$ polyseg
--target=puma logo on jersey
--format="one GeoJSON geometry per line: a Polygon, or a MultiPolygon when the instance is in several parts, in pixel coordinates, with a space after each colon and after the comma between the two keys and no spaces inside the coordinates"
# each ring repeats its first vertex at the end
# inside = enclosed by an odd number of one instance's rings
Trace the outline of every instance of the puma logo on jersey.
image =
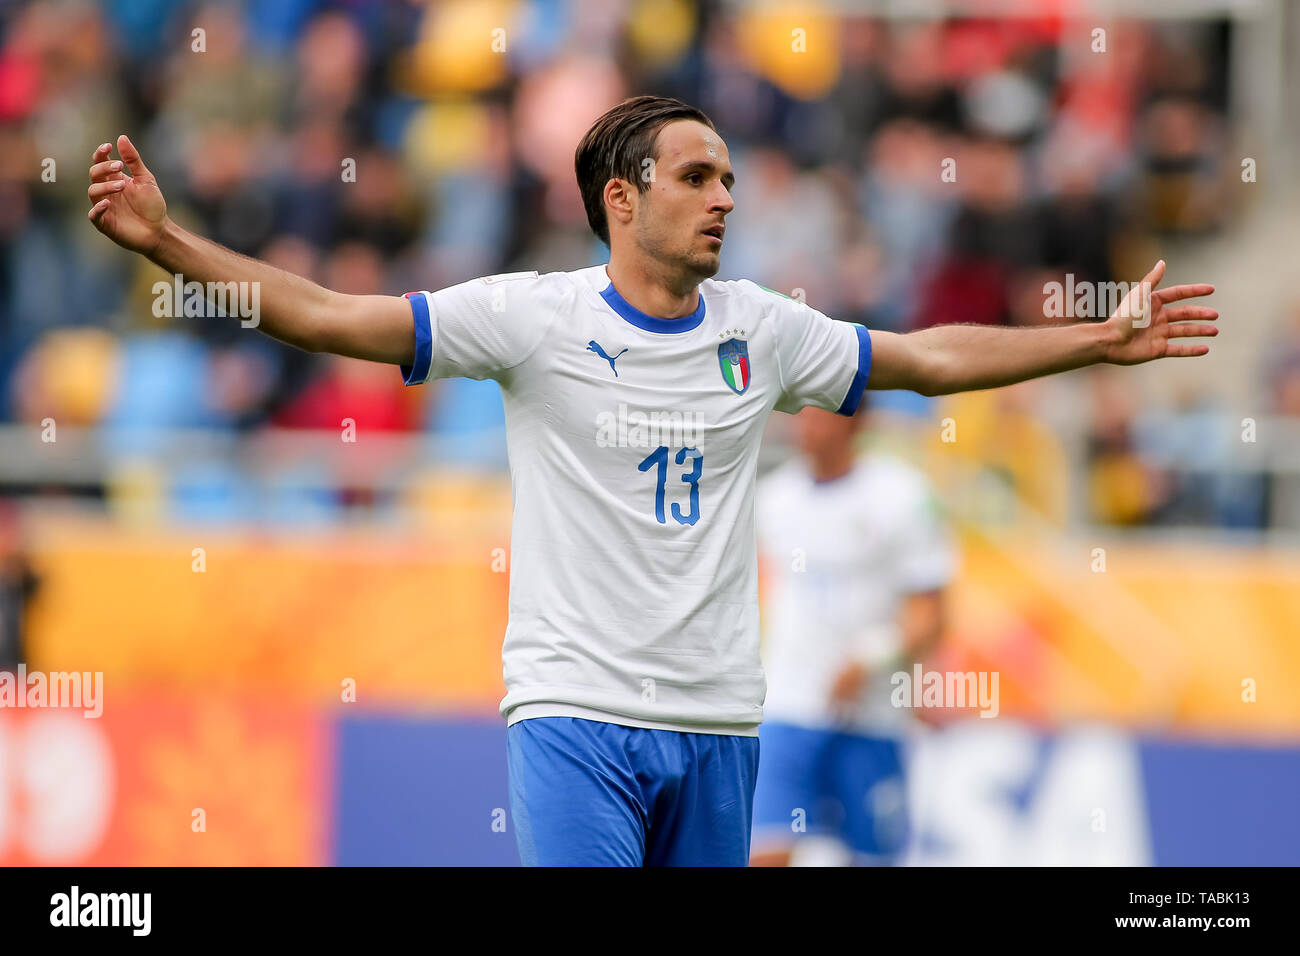
{"type": "Polygon", "coordinates": [[[611,369],[614,373],[615,377],[619,377],[615,366],[615,361],[629,349],[625,348],[614,356],[610,357],[595,340],[591,340],[587,346],[587,350],[592,352],[609,362],[611,369]]]}

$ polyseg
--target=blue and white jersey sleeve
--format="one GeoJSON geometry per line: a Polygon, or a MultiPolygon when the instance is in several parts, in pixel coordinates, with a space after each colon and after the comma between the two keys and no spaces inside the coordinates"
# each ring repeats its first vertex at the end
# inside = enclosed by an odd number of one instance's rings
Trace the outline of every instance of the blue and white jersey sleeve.
{"type": "Polygon", "coordinates": [[[497,379],[526,359],[538,347],[558,311],[557,300],[564,294],[563,287],[549,276],[539,276],[535,271],[481,277],[433,292],[413,292],[405,295],[411,306],[417,344],[412,364],[400,366],[405,384],[414,386],[435,378],[464,377],[475,379],[497,379]]]}
{"type": "Polygon", "coordinates": [[[837,321],[803,303],[758,287],[759,293],[777,301],[775,316],[777,355],[782,392],[774,407],[779,411],[794,413],[808,405],[852,416],[857,410],[866,384],[871,358],[871,341],[866,327],[850,323],[837,321]]]}

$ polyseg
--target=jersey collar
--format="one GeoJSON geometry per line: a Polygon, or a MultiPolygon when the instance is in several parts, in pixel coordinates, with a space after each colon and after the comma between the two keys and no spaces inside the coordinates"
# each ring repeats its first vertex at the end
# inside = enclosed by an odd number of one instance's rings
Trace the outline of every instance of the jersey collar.
{"type": "Polygon", "coordinates": [[[632,325],[647,331],[657,333],[682,333],[692,331],[702,323],[705,315],[705,301],[702,291],[699,292],[697,308],[690,315],[669,319],[652,316],[637,309],[625,300],[615,289],[611,280],[600,295],[615,312],[632,325]]]}

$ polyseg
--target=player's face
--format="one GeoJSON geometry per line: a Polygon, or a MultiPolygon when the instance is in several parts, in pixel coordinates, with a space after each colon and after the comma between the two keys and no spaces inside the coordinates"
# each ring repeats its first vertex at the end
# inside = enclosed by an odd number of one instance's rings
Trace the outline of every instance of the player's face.
{"type": "Polygon", "coordinates": [[[857,416],[849,417],[809,406],[796,415],[798,446],[804,454],[814,458],[836,457],[852,450],[858,425],[857,416]]]}
{"type": "Polygon", "coordinates": [[[649,191],[640,195],[634,221],[637,246],[643,253],[696,282],[715,275],[719,269],[725,216],[735,207],[729,191],[734,181],[727,147],[717,133],[698,121],[682,120],[666,124],[657,135],[658,158],[649,191]]]}

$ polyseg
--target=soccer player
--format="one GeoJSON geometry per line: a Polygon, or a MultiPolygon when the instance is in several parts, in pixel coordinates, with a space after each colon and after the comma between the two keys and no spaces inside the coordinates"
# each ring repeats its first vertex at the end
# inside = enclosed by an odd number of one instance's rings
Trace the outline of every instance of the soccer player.
{"type": "MultiPolygon", "coordinates": [[[[92,154],[89,219],[103,234],[187,281],[259,284],[259,330],[296,347],[397,365],[407,385],[450,376],[496,379],[503,393],[514,498],[509,615],[503,653],[512,819],[524,864],[746,864],[765,679],[760,665],[753,499],[759,441],[767,415],[811,405],[852,415],[865,387],[915,390],[928,395],[995,387],[1096,362],[1130,364],[1209,351],[1176,338],[1215,334],[1212,309],[1171,303],[1213,291],[1210,285],[1179,286],[1153,293],[1141,323],[1118,311],[1107,323],[1031,329],[941,326],[910,334],[869,333],[748,281],[714,281],[735,179],[725,144],[703,112],[673,99],[641,95],[601,115],[576,148],[576,174],[590,225],[610,249],[609,263],[569,272],[501,274],[402,297],[340,294],[198,237],[169,220],[161,189],[126,135],[92,154]]],[[[1154,285],[1165,272],[1161,261],[1146,279],[1154,285]]]]}
{"type": "Polygon", "coordinates": [[[891,706],[892,674],[910,667],[937,643],[943,627],[943,590],[954,572],[955,554],[925,476],[903,462],[881,455],[856,456],[854,439],[866,412],[847,418],[810,407],[796,417],[799,456],[759,482],[756,511],[759,544],[769,570],[768,627],[764,661],[768,684],[760,741],[762,756],[755,793],[753,864],[788,865],[801,834],[825,834],[848,847],[857,863],[894,863],[905,842],[907,827],[902,751],[907,712],[891,706]]]}

